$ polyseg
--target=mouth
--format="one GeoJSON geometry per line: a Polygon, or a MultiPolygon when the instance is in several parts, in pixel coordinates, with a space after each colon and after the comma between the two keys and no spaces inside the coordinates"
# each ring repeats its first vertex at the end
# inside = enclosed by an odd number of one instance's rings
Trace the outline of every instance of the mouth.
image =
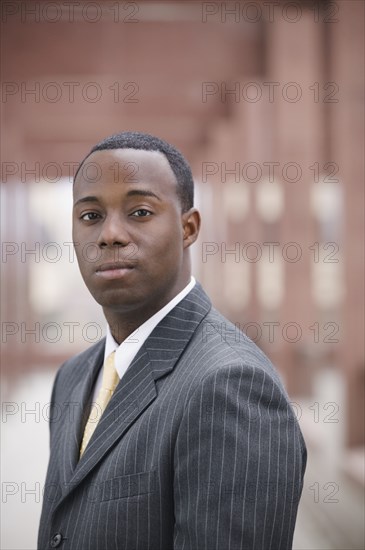
{"type": "Polygon", "coordinates": [[[96,275],[104,279],[119,279],[124,277],[132,272],[135,266],[135,265],[129,262],[114,262],[112,263],[108,263],[102,264],[98,266],[95,272],[96,275]]]}

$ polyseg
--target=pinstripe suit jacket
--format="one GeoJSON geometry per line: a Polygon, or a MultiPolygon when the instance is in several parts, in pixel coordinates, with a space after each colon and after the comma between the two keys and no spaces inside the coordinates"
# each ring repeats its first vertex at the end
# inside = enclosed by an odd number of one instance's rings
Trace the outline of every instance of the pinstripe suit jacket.
{"type": "Polygon", "coordinates": [[[195,287],[156,327],[144,344],[121,380],[82,457],[78,460],[82,434],[89,410],[92,387],[103,360],[104,340],[65,363],[58,372],[52,393],[51,448],[39,533],[38,549],[59,547],[63,550],[187,550],[290,549],[306,461],[304,441],[282,384],[271,363],[255,344],[213,308],[198,282],[195,287]]]}

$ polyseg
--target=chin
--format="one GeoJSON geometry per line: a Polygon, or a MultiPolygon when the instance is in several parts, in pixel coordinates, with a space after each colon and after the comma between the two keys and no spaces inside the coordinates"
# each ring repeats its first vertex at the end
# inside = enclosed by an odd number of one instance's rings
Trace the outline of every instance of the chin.
{"type": "Polygon", "coordinates": [[[111,289],[102,293],[92,293],[93,296],[97,303],[104,308],[112,309],[117,311],[120,310],[129,309],[135,305],[141,304],[141,298],[134,295],[130,288],[128,289],[111,289]]]}

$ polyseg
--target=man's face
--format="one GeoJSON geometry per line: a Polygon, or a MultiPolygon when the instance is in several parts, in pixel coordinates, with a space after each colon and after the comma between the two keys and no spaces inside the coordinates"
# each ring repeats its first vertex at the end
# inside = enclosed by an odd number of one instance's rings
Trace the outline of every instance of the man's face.
{"type": "Polygon", "coordinates": [[[74,184],[73,239],[81,273],[87,287],[97,302],[105,308],[119,313],[144,308],[162,307],[190,281],[186,248],[197,238],[198,227],[193,228],[188,220],[190,214],[182,214],[178,196],[176,178],[165,156],[160,152],[126,149],[98,151],[89,156],[78,174],[74,184]]]}

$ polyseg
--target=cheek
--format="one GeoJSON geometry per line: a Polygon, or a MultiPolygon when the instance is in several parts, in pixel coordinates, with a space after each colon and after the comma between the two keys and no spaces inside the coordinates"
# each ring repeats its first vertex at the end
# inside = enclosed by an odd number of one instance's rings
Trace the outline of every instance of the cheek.
{"type": "Polygon", "coordinates": [[[87,232],[87,235],[83,234],[83,231],[74,228],[72,232],[75,253],[81,272],[85,272],[89,271],[98,260],[100,260],[101,251],[97,244],[94,238],[90,233],[90,231],[87,232]]]}
{"type": "Polygon", "coordinates": [[[85,268],[83,255],[82,252],[82,248],[80,244],[76,244],[77,242],[78,241],[74,241],[74,246],[76,258],[78,263],[79,269],[82,274],[85,272],[85,268]]]}
{"type": "Polygon", "coordinates": [[[82,235],[81,235],[79,230],[73,225],[72,230],[72,236],[73,244],[76,256],[78,260],[80,255],[82,239],[82,235]]]}
{"type": "Polygon", "coordinates": [[[81,274],[84,275],[89,272],[92,265],[91,258],[92,247],[75,239],[74,242],[74,248],[76,257],[81,274]]]}
{"type": "Polygon", "coordinates": [[[183,236],[182,229],[176,225],[176,219],[173,224],[173,222],[153,234],[149,239],[149,247],[151,251],[154,250],[156,254],[156,259],[158,262],[157,252],[160,257],[179,257],[183,250],[183,236]]]}

